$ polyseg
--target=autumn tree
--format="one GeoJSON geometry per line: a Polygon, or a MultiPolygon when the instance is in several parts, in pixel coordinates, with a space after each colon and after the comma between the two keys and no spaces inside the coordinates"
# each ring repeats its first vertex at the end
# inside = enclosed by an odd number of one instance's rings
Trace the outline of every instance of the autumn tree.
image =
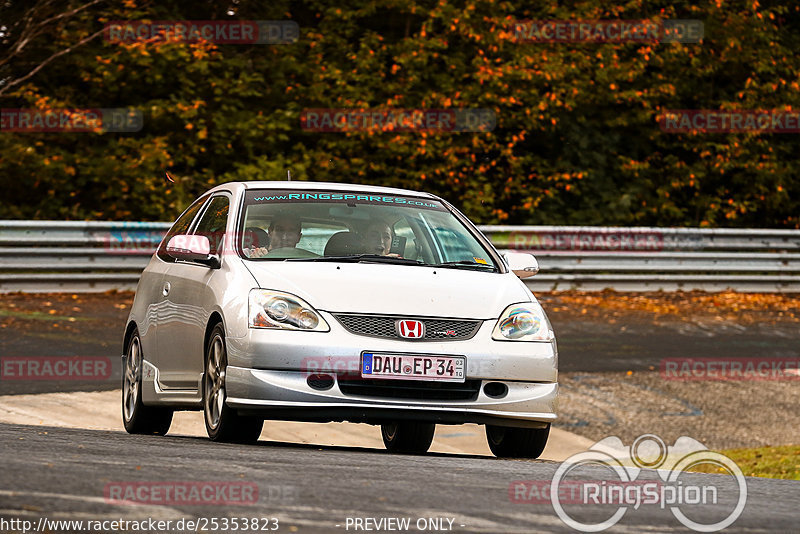
{"type": "Polygon", "coordinates": [[[332,0],[199,2],[186,0],[6,1],[0,8],[0,105],[4,108],[135,108],[142,112],[145,126],[137,133],[0,133],[0,178],[4,190],[0,218],[170,220],[197,194],[216,184],[232,180],[282,180],[289,168],[296,179],[374,184],[427,190],[445,197],[481,223],[709,226],[800,227],[800,181],[793,171],[797,135],[757,133],[665,133],[657,122],[667,109],[760,109],[797,111],[800,106],[799,7],[794,1],[630,1],[615,7],[599,0],[529,4],[525,2],[356,0],[343,5],[332,0]],[[496,128],[490,132],[384,131],[314,132],[301,128],[302,110],[314,108],[413,109],[488,108],[496,113],[496,128]],[[101,33],[106,22],[124,20],[295,20],[301,36],[294,44],[215,44],[208,42],[109,42],[101,33]],[[698,43],[635,42],[521,43],[512,27],[519,20],[612,20],[698,19],[704,23],[704,38],[698,43]],[[163,180],[166,169],[176,178],[174,185],[163,180]]]}

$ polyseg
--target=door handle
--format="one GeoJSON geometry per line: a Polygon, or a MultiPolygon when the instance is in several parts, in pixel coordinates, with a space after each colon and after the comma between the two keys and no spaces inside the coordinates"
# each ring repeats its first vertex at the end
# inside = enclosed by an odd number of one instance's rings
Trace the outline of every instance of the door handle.
{"type": "Polygon", "coordinates": [[[163,296],[167,297],[170,291],[171,287],[171,286],[169,282],[165,282],[163,288],[162,287],[162,292],[163,296]]]}

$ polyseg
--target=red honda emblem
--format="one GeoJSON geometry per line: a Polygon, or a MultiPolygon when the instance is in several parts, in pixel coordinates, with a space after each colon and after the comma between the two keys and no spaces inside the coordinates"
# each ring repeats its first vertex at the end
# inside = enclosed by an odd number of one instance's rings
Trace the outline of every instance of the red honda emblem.
{"type": "Polygon", "coordinates": [[[425,332],[424,325],[421,321],[411,320],[398,320],[396,323],[396,330],[399,335],[404,338],[422,338],[425,332]]]}

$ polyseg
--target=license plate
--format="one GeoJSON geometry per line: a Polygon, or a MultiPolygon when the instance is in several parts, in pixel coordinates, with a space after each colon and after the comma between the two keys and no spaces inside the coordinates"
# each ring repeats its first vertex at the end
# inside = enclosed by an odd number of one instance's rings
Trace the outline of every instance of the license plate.
{"type": "Polygon", "coordinates": [[[366,352],[362,354],[361,376],[365,378],[408,379],[435,381],[465,382],[465,358],[460,356],[448,356],[388,353],[370,353],[366,352]]]}

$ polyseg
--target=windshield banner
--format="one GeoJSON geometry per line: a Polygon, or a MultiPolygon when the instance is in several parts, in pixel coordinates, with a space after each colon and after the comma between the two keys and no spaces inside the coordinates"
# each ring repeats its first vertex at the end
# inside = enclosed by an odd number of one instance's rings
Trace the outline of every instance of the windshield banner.
{"type": "Polygon", "coordinates": [[[247,192],[246,197],[248,204],[268,204],[306,202],[356,204],[389,205],[429,209],[441,211],[447,211],[441,203],[435,200],[411,197],[404,197],[392,195],[380,195],[338,191],[306,191],[302,192],[281,190],[256,190],[247,192]]]}

